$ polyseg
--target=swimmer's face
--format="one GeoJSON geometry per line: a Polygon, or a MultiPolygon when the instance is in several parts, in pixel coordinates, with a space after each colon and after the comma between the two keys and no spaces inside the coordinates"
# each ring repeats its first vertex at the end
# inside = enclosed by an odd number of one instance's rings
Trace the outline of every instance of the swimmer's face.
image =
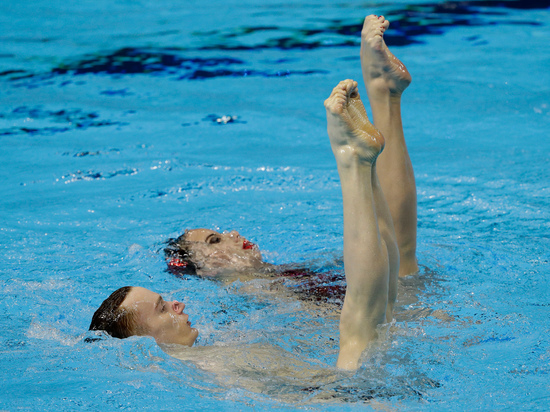
{"type": "Polygon", "coordinates": [[[133,287],[120,306],[137,312],[137,330],[139,335],[153,336],[158,344],[178,344],[188,346],[192,346],[198,335],[198,330],[191,327],[188,315],[183,312],[185,305],[177,301],[166,301],[158,294],[147,289],[139,287],[133,287]]]}
{"type": "Polygon", "coordinates": [[[207,229],[194,229],[186,231],[185,240],[191,243],[191,250],[193,258],[201,269],[207,270],[225,268],[232,269],[260,268],[263,264],[261,253],[256,245],[250,242],[235,231],[221,233],[207,229]]]}

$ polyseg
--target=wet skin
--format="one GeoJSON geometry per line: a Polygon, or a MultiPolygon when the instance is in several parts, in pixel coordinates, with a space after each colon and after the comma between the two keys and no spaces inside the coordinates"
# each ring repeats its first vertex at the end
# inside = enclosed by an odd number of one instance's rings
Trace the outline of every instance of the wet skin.
{"type": "Polygon", "coordinates": [[[202,229],[194,229],[186,231],[185,240],[192,243],[192,250],[195,259],[199,262],[201,269],[206,269],[229,268],[233,269],[260,268],[264,265],[261,254],[257,246],[250,242],[236,231],[220,233],[212,230],[202,229]]]}
{"type": "Polygon", "coordinates": [[[198,330],[191,327],[191,323],[187,314],[183,312],[186,306],[182,302],[174,301],[166,301],[157,293],[141,287],[133,287],[120,306],[137,312],[137,334],[141,336],[152,336],[158,344],[178,344],[192,347],[198,335],[198,330]]]}

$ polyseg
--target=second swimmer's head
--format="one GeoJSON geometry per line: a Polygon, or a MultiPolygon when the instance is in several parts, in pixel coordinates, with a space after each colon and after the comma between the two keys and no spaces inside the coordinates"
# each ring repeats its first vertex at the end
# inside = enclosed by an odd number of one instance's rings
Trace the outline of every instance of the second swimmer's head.
{"type": "Polygon", "coordinates": [[[218,271],[226,269],[231,270],[260,269],[264,264],[261,254],[257,246],[243,237],[236,231],[220,233],[209,229],[186,230],[184,234],[176,239],[170,239],[164,251],[170,269],[179,273],[200,274],[205,275],[214,274],[218,271]]]}

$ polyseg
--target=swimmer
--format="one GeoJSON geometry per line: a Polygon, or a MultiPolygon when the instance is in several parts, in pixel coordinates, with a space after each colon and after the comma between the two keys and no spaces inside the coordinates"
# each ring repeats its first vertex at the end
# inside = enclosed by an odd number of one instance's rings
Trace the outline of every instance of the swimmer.
{"type": "MultiPolygon", "coordinates": [[[[401,117],[401,95],[411,82],[411,77],[406,67],[390,52],[382,36],[389,26],[389,21],[382,16],[371,15],[365,18],[361,36],[361,48],[360,52],[362,72],[373,115],[373,123],[385,138],[385,149],[377,161],[380,185],[388,203],[395,229],[401,262],[399,276],[406,276],[418,272],[418,266],[416,258],[417,204],[415,178],[404,135],[401,117]]],[[[217,276],[225,270],[232,271],[247,271],[256,275],[269,274],[285,275],[286,268],[275,266],[263,261],[259,248],[235,231],[221,233],[207,229],[193,229],[187,231],[176,239],[171,239],[165,251],[169,269],[176,273],[199,274],[205,276],[217,276]]]]}
{"type": "MultiPolygon", "coordinates": [[[[361,354],[377,337],[377,326],[391,321],[397,293],[397,277],[417,271],[415,252],[416,246],[416,197],[411,195],[411,188],[396,185],[389,179],[378,179],[385,150],[389,150],[384,165],[392,179],[411,179],[414,190],[414,178],[403,135],[400,114],[400,96],[410,82],[408,71],[389,51],[383,40],[383,35],[389,24],[383,17],[367,16],[362,33],[361,62],[368,94],[371,102],[376,128],[370,123],[357,89],[357,82],[346,80],[339,83],[325,102],[328,134],[340,178],[343,197],[344,223],[344,261],[347,286],[340,318],[340,349],[337,364],[339,368],[352,370],[358,367],[361,354]],[[386,193],[399,204],[390,208],[386,201],[386,193]],[[400,254],[405,261],[406,269],[400,272],[400,254]],[[405,162],[404,166],[396,167],[396,161],[405,162]],[[414,213],[406,209],[406,204],[414,208],[414,213]]],[[[140,287],[124,287],[114,292],[94,314],[89,330],[102,330],[115,337],[122,338],[134,335],[153,337],[157,343],[192,346],[199,335],[184,312],[185,304],[176,301],[166,302],[159,294],[140,287]]],[[[236,232],[220,233],[204,229],[189,230],[173,243],[174,248],[168,252],[174,267],[201,269],[233,268],[237,270],[249,268],[257,270],[268,268],[257,247],[236,232]]]]}

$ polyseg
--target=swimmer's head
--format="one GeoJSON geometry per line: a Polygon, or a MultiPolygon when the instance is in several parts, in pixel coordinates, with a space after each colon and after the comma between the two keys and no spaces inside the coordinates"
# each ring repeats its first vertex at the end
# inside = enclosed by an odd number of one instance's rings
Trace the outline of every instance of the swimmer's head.
{"type": "Polygon", "coordinates": [[[221,233],[207,229],[188,230],[180,237],[169,242],[165,251],[169,267],[183,273],[197,273],[208,275],[224,269],[235,270],[258,269],[264,266],[261,254],[257,246],[250,242],[235,231],[221,233]]]}
{"type": "Polygon", "coordinates": [[[106,299],[94,315],[89,330],[102,330],[117,338],[124,338],[135,335],[153,337],[158,344],[178,344],[192,347],[198,335],[197,329],[191,327],[188,315],[183,312],[186,304],[176,301],[166,301],[158,294],[147,289],[139,287],[124,287],[114,292],[110,297],[106,299]],[[121,321],[125,317],[129,317],[129,322],[121,321]]]}

